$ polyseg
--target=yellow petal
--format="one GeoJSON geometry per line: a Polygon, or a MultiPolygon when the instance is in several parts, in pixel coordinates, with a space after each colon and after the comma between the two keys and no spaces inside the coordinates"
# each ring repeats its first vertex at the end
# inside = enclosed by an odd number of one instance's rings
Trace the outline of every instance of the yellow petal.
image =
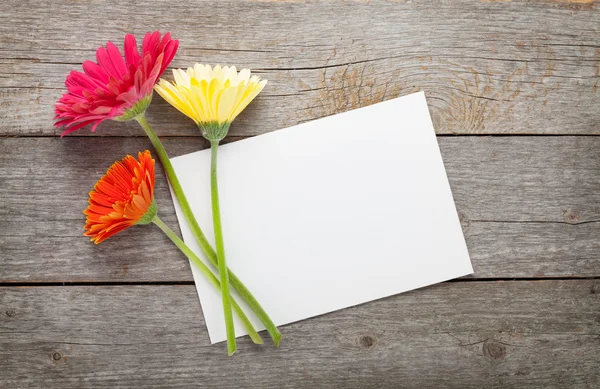
{"type": "Polygon", "coordinates": [[[234,109],[236,104],[236,99],[238,92],[237,87],[228,88],[223,91],[220,97],[218,105],[218,110],[217,121],[220,123],[230,120],[230,116],[234,109]]]}
{"type": "Polygon", "coordinates": [[[216,65],[212,70],[211,78],[214,80],[217,80],[220,84],[224,83],[222,81],[224,77],[224,73],[222,68],[220,65],[216,65]]]}
{"type": "Polygon", "coordinates": [[[189,89],[190,85],[190,78],[186,72],[185,72],[181,69],[175,69],[174,71],[173,69],[173,74],[175,81],[178,86],[183,86],[189,89]]]}
{"type": "Polygon", "coordinates": [[[209,101],[207,97],[208,83],[206,80],[202,80],[197,87],[193,87],[192,93],[197,99],[198,103],[202,108],[202,117],[197,120],[199,122],[211,121],[207,118],[210,116],[210,106],[209,101]]]}
{"type": "Polygon", "coordinates": [[[181,93],[177,88],[170,83],[166,81],[161,79],[159,83],[155,87],[155,89],[160,96],[177,109],[184,114],[194,120],[195,120],[194,110],[190,108],[189,103],[185,97],[181,93]]]}
{"type": "Polygon", "coordinates": [[[239,72],[238,79],[238,83],[241,83],[248,84],[248,82],[250,75],[251,74],[249,69],[244,68],[239,72]]]}
{"type": "Polygon", "coordinates": [[[262,90],[266,84],[268,80],[263,80],[257,84],[253,84],[248,88],[246,90],[244,95],[238,104],[235,108],[230,117],[230,121],[233,121],[247,106],[262,90]]]}
{"type": "Polygon", "coordinates": [[[198,80],[209,80],[211,75],[211,69],[209,65],[195,64],[194,68],[195,76],[198,80]]]}
{"type": "Polygon", "coordinates": [[[217,108],[219,93],[221,91],[219,79],[213,78],[208,87],[207,95],[209,104],[210,111],[208,121],[215,121],[217,116],[217,108]]]}

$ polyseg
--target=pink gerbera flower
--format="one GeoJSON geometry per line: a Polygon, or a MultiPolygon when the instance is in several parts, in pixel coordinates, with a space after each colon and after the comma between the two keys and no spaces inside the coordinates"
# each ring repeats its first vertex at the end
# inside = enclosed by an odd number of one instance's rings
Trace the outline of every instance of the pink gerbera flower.
{"type": "Polygon", "coordinates": [[[55,106],[55,127],[67,127],[62,136],[93,123],[92,132],[102,122],[109,119],[124,121],[132,119],[145,111],[151,101],[153,88],[158,79],[173,59],[178,47],[178,41],[171,39],[170,32],[161,37],[160,31],[145,34],[140,57],[135,37],[127,33],[124,42],[124,59],[118,48],[111,42],[106,43],[106,48],[100,47],[96,53],[97,63],[88,60],[83,63],[84,72],[72,71],[67,77],[65,83],[68,90],[58,101],[55,106]]]}

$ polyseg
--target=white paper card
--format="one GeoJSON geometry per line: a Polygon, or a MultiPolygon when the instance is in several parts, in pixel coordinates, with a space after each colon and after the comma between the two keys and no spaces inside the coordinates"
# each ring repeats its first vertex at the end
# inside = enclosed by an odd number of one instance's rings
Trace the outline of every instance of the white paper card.
{"type": "MultiPolygon", "coordinates": [[[[421,92],[221,146],[218,157],[218,172],[223,230],[228,265],[253,293],[278,326],[473,273],[473,271],[423,92],[421,92]]],[[[210,242],[214,243],[211,214],[210,185],[210,149],[174,158],[173,164],[193,211],[210,242]]],[[[220,293],[191,265],[211,342],[225,341],[226,337],[220,293]]],[[[184,240],[200,257],[205,259],[177,203],[176,210],[184,240]]],[[[258,330],[265,327],[245,309],[258,330]]],[[[237,320],[236,335],[247,334],[237,320]]]]}

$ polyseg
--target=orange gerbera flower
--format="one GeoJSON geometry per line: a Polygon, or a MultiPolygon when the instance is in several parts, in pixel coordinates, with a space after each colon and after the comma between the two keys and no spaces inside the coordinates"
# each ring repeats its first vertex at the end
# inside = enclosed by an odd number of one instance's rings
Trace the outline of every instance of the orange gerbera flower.
{"type": "Polygon", "coordinates": [[[120,161],[115,162],[108,171],[96,184],[94,188],[89,194],[89,206],[83,213],[87,215],[84,235],[90,237],[93,242],[97,244],[125,229],[136,224],[149,224],[156,214],[157,209],[153,196],[154,192],[155,176],[154,168],[155,162],[148,150],[138,153],[138,161],[133,156],[128,155],[120,161]]]}

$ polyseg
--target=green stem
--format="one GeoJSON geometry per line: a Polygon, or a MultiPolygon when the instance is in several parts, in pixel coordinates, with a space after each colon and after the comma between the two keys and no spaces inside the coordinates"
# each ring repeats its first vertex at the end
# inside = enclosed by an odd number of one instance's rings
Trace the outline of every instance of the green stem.
{"type": "MultiPolygon", "coordinates": [[[[202,250],[213,265],[217,268],[218,264],[217,255],[205,236],[192,212],[189,204],[169,158],[161,142],[149,124],[144,114],[140,114],[135,118],[142,127],[151,141],[163,167],[184,215],[191,229],[194,236],[202,250]]],[[[281,334],[269,316],[249,290],[233,272],[228,269],[229,279],[231,287],[235,289],[265,326],[276,346],[280,344],[281,334]]]]}
{"type": "MultiPolygon", "coordinates": [[[[171,240],[186,256],[191,261],[192,261],[201,272],[210,282],[214,286],[219,290],[221,290],[221,285],[218,279],[202,261],[186,244],[167,226],[164,223],[157,215],[151,221],[158,226],[171,240]]],[[[236,301],[232,298],[231,302],[232,308],[239,317],[253,342],[257,344],[263,344],[261,337],[258,334],[250,321],[236,301]]]]}
{"type": "Polygon", "coordinates": [[[218,192],[217,165],[217,159],[218,141],[211,141],[211,189],[212,211],[215,241],[218,263],[218,267],[221,285],[222,300],[224,312],[227,336],[228,348],[230,355],[234,353],[236,349],[234,325],[233,324],[230,297],[228,271],[226,261],[220,213],[219,197],[218,192]]]}

